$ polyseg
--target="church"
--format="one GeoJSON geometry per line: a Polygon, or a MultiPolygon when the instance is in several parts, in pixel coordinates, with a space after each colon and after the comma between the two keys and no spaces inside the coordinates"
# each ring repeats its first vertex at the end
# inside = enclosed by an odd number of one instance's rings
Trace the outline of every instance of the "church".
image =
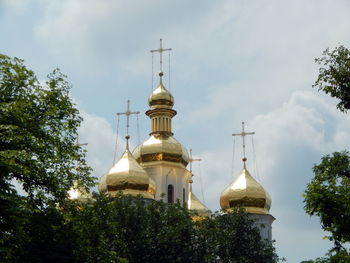
{"type": "MultiPolygon", "coordinates": [[[[180,202],[199,217],[209,216],[211,212],[196,196],[192,191],[193,175],[191,170],[186,167],[194,160],[187,150],[179,141],[174,138],[172,119],[178,113],[174,108],[175,101],[173,96],[166,88],[163,83],[163,73],[162,70],[159,74],[159,83],[148,99],[149,108],[145,113],[150,119],[150,133],[148,139],[136,147],[132,152],[129,148],[129,137],[127,133],[125,150],[122,156],[105,175],[101,177],[99,184],[99,192],[113,196],[119,193],[135,196],[141,196],[145,199],[154,200],[162,200],[168,203],[180,202]]],[[[219,201],[223,213],[231,210],[238,206],[243,207],[248,214],[254,219],[263,239],[272,240],[271,225],[275,218],[270,213],[271,199],[268,193],[251,175],[246,167],[247,158],[243,155],[243,168],[238,176],[221,194],[219,201]]],[[[151,51],[160,52],[160,65],[162,65],[162,52],[172,49],[164,49],[161,44],[159,49],[151,51]]],[[[249,134],[245,132],[243,127],[242,133],[236,134],[243,137],[249,134]]],[[[126,114],[128,119],[131,113],[128,108],[126,114]]]]}

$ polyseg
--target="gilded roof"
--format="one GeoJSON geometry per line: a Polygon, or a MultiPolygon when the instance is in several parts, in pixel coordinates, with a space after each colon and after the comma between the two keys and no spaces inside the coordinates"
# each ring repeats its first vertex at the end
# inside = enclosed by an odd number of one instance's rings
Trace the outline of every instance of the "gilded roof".
{"type": "Polygon", "coordinates": [[[150,135],[150,138],[136,148],[133,152],[134,157],[139,163],[143,163],[159,161],[163,161],[175,163],[179,164],[182,166],[186,167],[189,161],[189,156],[186,148],[181,145],[176,139],[171,136],[167,137],[150,135]]]}
{"type": "Polygon", "coordinates": [[[172,94],[164,87],[162,80],[163,73],[160,73],[160,81],[158,86],[152,93],[149,97],[148,100],[149,106],[153,109],[161,107],[164,108],[164,107],[168,108],[172,108],[172,107],[174,104],[174,98],[172,94]]]}
{"type": "Polygon", "coordinates": [[[112,167],[108,173],[103,176],[100,180],[99,189],[100,192],[109,194],[114,195],[121,191],[125,194],[129,194],[135,196],[140,195],[145,198],[154,199],[154,196],[156,189],[154,181],[150,178],[146,171],[139,165],[127,147],[123,155],[119,161],[112,167]]]}
{"type": "Polygon", "coordinates": [[[189,197],[188,204],[188,208],[190,211],[194,211],[200,217],[208,217],[210,214],[210,210],[197,198],[193,192],[190,192],[189,197]]]}
{"type": "Polygon", "coordinates": [[[243,206],[248,213],[265,214],[269,214],[269,210],[271,206],[271,199],[268,193],[250,174],[246,168],[244,163],[244,167],[240,174],[222,193],[220,199],[220,205],[222,209],[229,209],[238,206],[243,206]]]}

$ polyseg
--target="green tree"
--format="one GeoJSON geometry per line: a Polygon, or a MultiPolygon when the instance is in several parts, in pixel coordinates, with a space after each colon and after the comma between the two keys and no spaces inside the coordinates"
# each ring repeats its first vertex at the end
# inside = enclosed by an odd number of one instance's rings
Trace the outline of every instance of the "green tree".
{"type": "Polygon", "coordinates": [[[174,204],[168,204],[161,201],[146,201],[141,199],[124,196],[118,196],[114,198],[97,195],[94,202],[69,209],[65,215],[68,221],[73,227],[75,262],[115,262],[123,260],[130,263],[158,263],[162,262],[179,263],[183,262],[202,263],[224,262],[267,263],[277,262],[279,258],[276,254],[273,245],[261,239],[258,231],[246,213],[240,212],[222,215],[218,214],[200,221],[193,221],[189,213],[180,203],[174,204]]]}
{"type": "Polygon", "coordinates": [[[345,112],[350,109],[350,52],[345,46],[340,46],[331,51],[327,48],[323,53],[323,57],[319,58],[316,58],[316,62],[320,65],[318,78],[313,86],[336,98],[340,100],[336,107],[341,111],[345,112]]]}
{"type": "Polygon", "coordinates": [[[65,76],[56,69],[49,75],[45,84],[40,84],[33,72],[25,67],[22,60],[0,54],[0,180],[9,188],[14,179],[19,182],[30,198],[42,199],[43,195],[59,200],[64,199],[69,188],[73,185],[73,181],[79,180],[80,184],[88,188],[93,185],[93,179],[89,175],[90,170],[86,165],[83,150],[76,144],[77,130],[82,120],[69,95],[70,86],[65,76]],[[79,165],[79,170],[75,169],[79,165]]]}
{"type": "Polygon", "coordinates": [[[344,151],[345,152],[336,152],[331,155],[322,156],[321,163],[313,166],[314,177],[311,182],[307,186],[304,197],[305,197],[305,211],[309,214],[319,216],[321,223],[323,229],[331,234],[329,238],[330,240],[334,241],[336,247],[340,247],[342,243],[350,242],[350,157],[348,152],[344,151]]]}
{"type": "Polygon", "coordinates": [[[254,221],[249,218],[249,215],[240,210],[236,210],[227,214],[216,214],[212,217],[206,219],[202,221],[197,222],[196,244],[194,253],[198,253],[196,260],[191,262],[229,262],[238,263],[245,262],[254,262],[265,263],[278,262],[279,258],[276,253],[272,243],[261,239],[259,231],[254,225],[254,221]]]}
{"type": "MultiPolygon", "coordinates": [[[[349,262],[349,252],[344,245],[350,243],[350,156],[348,151],[335,152],[331,155],[322,156],[321,163],[313,166],[314,177],[308,185],[304,195],[305,211],[310,215],[314,215],[319,216],[322,228],[330,233],[329,239],[334,242],[334,248],[330,250],[327,256],[323,258],[319,258],[314,261],[303,261],[306,262],[324,263],[327,262],[349,262]]],[[[315,59],[317,64],[321,65],[318,77],[313,87],[318,87],[318,89],[340,100],[336,107],[342,112],[347,112],[350,108],[350,52],[345,46],[340,46],[331,51],[327,48],[323,53],[323,57],[315,59]]]]}
{"type": "Polygon", "coordinates": [[[169,205],[159,201],[146,201],[140,198],[136,198],[125,196],[118,196],[114,198],[101,195],[95,195],[95,201],[89,204],[81,204],[80,208],[67,210],[67,215],[73,227],[76,237],[76,253],[78,262],[116,262],[112,260],[127,260],[127,262],[191,262],[192,253],[191,244],[193,229],[192,220],[187,211],[182,208],[180,204],[169,205]]]}
{"type": "Polygon", "coordinates": [[[46,209],[64,201],[67,195],[68,189],[72,186],[74,181],[79,181],[82,187],[88,188],[94,184],[93,178],[89,175],[90,169],[85,162],[85,155],[82,149],[76,144],[77,130],[82,120],[69,97],[70,86],[63,74],[56,70],[49,74],[46,83],[40,85],[33,71],[25,67],[22,60],[0,54],[0,258],[5,262],[16,262],[26,244],[30,239],[28,228],[34,218],[41,214],[47,213],[46,209]],[[19,195],[14,185],[15,183],[25,191],[26,196],[19,195]],[[78,165],[80,169],[76,169],[78,165]]]}
{"type": "Polygon", "coordinates": [[[328,255],[324,257],[313,260],[302,261],[301,263],[349,263],[350,261],[350,255],[346,250],[342,250],[336,253],[328,253],[328,255]]]}

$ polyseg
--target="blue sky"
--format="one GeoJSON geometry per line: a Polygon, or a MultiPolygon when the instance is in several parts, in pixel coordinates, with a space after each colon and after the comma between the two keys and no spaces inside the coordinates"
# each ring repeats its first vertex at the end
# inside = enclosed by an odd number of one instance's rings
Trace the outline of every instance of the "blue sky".
{"type": "MultiPolygon", "coordinates": [[[[147,98],[152,89],[152,67],[150,49],[159,48],[159,38],[163,38],[164,47],[171,47],[171,91],[175,98],[175,108],[179,113],[173,120],[175,137],[188,148],[192,148],[195,156],[203,159],[199,167],[197,163],[193,165],[195,174],[194,191],[202,199],[201,186],[202,181],[205,203],[213,210],[218,210],[220,193],[241,170],[241,140],[236,140],[234,171],[231,175],[233,139],[230,134],[241,131],[241,122],[245,121],[247,130],[257,132],[254,137],[255,159],[251,137],[247,139],[248,168],[272,196],[271,214],[276,217],[273,227],[273,234],[279,254],[287,258],[287,262],[297,262],[323,255],[332,244],[322,239],[324,235],[316,218],[311,218],[304,213],[302,194],[312,177],[312,167],[324,154],[350,148],[350,117],[337,111],[335,107],[336,101],[318,92],[311,87],[316,78],[318,67],[314,62],[314,57],[319,57],[326,48],[341,44],[350,47],[350,2],[346,0],[332,0],[286,1],[282,0],[188,1],[136,0],[132,1],[108,0],[0,0],[0,53],[23,58],[27,66],[35,71],[40,79],[44,79],[49,72],[58,67],[65,73],[73,86],[72,95],[85,120],[80,130],[81,142],[88,142],[88,159],[96,177],[102,176],[112,165],[116,134],[116,112],[125,111],[127,98],[131,100],[132,110],[142,111],[139,117],[141,142],[147,138],[150,126],[148,118],[143,114],[147,109],[147,98]]],[[[137,146],[136,117],[131,122],[132,145],[137,146]]],[[[165,85],[169,88],[168,55],[165,59],[165,85]]],[[[120,128],[121,136],[126,132],[122,120],[120,128]]],[[[118,156],[122,148],[122,140],[118,140],[118,156]]],[[[158,71],[157,57],[155,57],[154,72],[158,71]]],[[[154,87],[158,79],[154,76],[154,87]]]]}

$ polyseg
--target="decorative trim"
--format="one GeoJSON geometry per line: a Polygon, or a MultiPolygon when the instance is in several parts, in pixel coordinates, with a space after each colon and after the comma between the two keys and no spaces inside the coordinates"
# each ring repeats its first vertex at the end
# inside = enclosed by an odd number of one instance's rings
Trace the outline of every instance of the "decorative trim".
{"type": "Polygon", "coordinates": [[[157,105],[164,105],[173,106],[174,104],[173,102],[167,99],[158,99],[154,100],[151,100],[149,103],[150,106],[157,105]]]}
{"type": "Polygon", "coordinates": [[[144,191],[148,191],[149,185],[150,184],[141,184],[143,185],[137,184],[133,184],[126,182],[125,183],[116,185],[108,185],[107,183],[107,191],[113,191],[124,190],[128,189],[144,191]]]}
{"type": "Polygon", "coordinates": [[[174,117],[177,113],[175,110],[171,109],[162,108],[160,109],[154,109],[148,110],[144,113],[148,116],[153,117],[153,115],[157,114],[157,116],[160,116],[161,115],[174,117]]]}
{"type": "Polygon", "coordinates": [[[181,155],[166,153],[153,153],[151,154],[145,154],[141,155],[141,157],[136,160],[139,162],[148,162],[161,161],[165,161],[177,163],[181,163],[182,164],[186,167],[188,163],[183,159],[181,155]]]}
{"type": "Polygon", "coordinates": [[[240,205],[250,207],[254,207],[265,208],[266,200],[265,198],[253,198],[245,197],[239,200],[229,200],[229,206],[232,207],[238,206],[240,205]]]}

